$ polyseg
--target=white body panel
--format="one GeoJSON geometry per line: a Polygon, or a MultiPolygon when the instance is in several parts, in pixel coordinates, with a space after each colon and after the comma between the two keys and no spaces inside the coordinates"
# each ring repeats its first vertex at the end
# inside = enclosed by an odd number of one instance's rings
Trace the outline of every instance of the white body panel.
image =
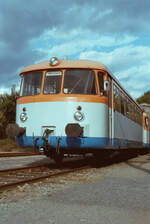
{"type": "Polygon", "coordinates": [[[38,103],[18,104],[17,107],[17,118],[16,123],[21,127],[26,127],[26,136],[43,136],[43,131],[42,126],[56,126],[55,132],[52,134],[58,136],[66,136],[65,132],[65,128],[68,123],[78,123],[84,128],[84,136],[89,137],[108,137],[108,109],[107,105],[100,103],[92,103],[72,102],[42,102],[38,103]],[[81,111],[84,115],[84,121],[78,122],[74,119],[74,114],[77,110],[78,105],[82,107],[81,111]],[[25,107],[28,118],[24,123],[20,121],[20,115],[22,112],[23,107],[25,107]]]}
{"type": "Polygon", "coordinates": [[[142,137],[143,127],[129,119],[116,111],[115,111],[113,115],[114,119],[113,126],[114,124],[113,130],[114,128],[114,138],[117,139],[121,139],[134,141],[141,142],[143,141],[142,137]]]}
{"type": "Polygon", "coordinates": [[[143,129],[143,143],[145,144],[149,144],[149,132],[148,131],[143,129]]]}

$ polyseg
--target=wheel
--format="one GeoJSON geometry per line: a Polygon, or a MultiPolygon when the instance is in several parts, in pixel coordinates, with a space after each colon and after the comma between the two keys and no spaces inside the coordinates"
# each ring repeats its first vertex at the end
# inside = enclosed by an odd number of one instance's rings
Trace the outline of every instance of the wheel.
{"type": "Polygon", "coordinates": [[[58,154],[56,152],[53,158],[55,162],[57,165],[61,165],[64,157],[64,153],[62,152],[58,154]]]}
{"type": "Polygon", "coordinates": [[[93,157],[95,162],[100,162],[101,163],[107,161],[109,156],[108,153],[109,152],[105,152],[104,151],[100,152],[97,152],[93,153],[93,157]]]}

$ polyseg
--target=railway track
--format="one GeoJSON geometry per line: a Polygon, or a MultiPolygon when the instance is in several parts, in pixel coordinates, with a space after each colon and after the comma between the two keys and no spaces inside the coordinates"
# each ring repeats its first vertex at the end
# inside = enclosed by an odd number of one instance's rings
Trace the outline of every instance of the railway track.
{"type": "MultiPolygon", "coordinates": [[[[73,161],[65,162],[61,168],[56,167],[56,164],[40,165],[33,166],[29,167],[25,167],[9,169],[5,170],[0,170],[0,192],[1,192],[6,189],[7,189],[27,183],[32,183],[36,182],[49,178],[53,177],[67,174],[73,172],[86,169],[91,168],[91,161],[89,156],[89,159],[84,160],[84,159],[75,160],[73,161]]],[[[99,168],[101,167],[110,165],[117,162],[121,162],[129,159],[133,157],[127,155],[127,158],[125,155],[120,157],[116,160],[116,157],[110,159],[110,158],[99,163],[94,163],[94,167],[98,167],[99,168]]]]}
{"type": "Polygon", "coordinates": [[[13,169],[9,169],[0,171],[0,193],[1,191],[9,189],[13,187],[22,185],[26,183],[33,183],[49,178],[57,176],[64,175],[69,173],[74,172],[88,168],[90,168],[90,166],[83,164],[81,166],[75,167],[66,167],[62,169],[54,168],[44,165],[45,166],[27,167],[17,168],[13,169]]]}
{"type": "Polygon", "coordinates": [[[1,158],[6,157],[12,157],[27,156],[42,155],[43,153],[28,152],[12,152],[14,153],[10,152],[4,152],[0,153],[0,158],[3,157],[1,158]]]}

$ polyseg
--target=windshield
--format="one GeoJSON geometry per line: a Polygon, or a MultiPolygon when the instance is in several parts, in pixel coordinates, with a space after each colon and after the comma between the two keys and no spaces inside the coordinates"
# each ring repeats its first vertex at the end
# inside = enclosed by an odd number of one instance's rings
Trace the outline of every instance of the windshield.
{"type": "Polygon", "coordinates": [[[51,72],[47,72],[45,77],[44,90],[44,94],[56,94],[60,92],[61,88],[62,72],[60,71],[49,71],[51,72]]]}
{"type": "Polygon", "coordinates": [[[21,83],[20,96],[28,96],[40,94],[41,90],[42,76],[42,72],[30,72],[32,73],[28,73],[23,75],[21,83]]]}
{"type": "Polygon", "coordinates": [[[69,94],[96,94],[97,90],[96,89],[96,83],[95,78],[94,71],[85,69],[70,69],[66,71],[64,79],[64,93],[69,94]]]}

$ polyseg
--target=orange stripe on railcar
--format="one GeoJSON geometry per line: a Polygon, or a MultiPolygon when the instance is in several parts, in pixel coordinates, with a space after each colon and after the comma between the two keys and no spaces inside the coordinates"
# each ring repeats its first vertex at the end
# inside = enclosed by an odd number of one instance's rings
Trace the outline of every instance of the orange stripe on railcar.
{"type": "Polygon", "coordinates": [[[90,96],[77,95],[79,96],[71,94],[71,96],[66,96],[66,94],[58,94],[57,96],[55,95],[43,95],[29,96],[19,97],[17,100],[17,104],[23,104],[39,102],[82,102],[93,103],[97,103],[108,104],[108,100],[107,97],[103,96],[96,96],[88,95],[90,96]]]}
{"type": "Polygon", "coordinates": [[[149,124],[150,120],[147,115],[148,114],[143,113],[143,126],[144,130],[148,131],[149,129],[149,124]]]}

